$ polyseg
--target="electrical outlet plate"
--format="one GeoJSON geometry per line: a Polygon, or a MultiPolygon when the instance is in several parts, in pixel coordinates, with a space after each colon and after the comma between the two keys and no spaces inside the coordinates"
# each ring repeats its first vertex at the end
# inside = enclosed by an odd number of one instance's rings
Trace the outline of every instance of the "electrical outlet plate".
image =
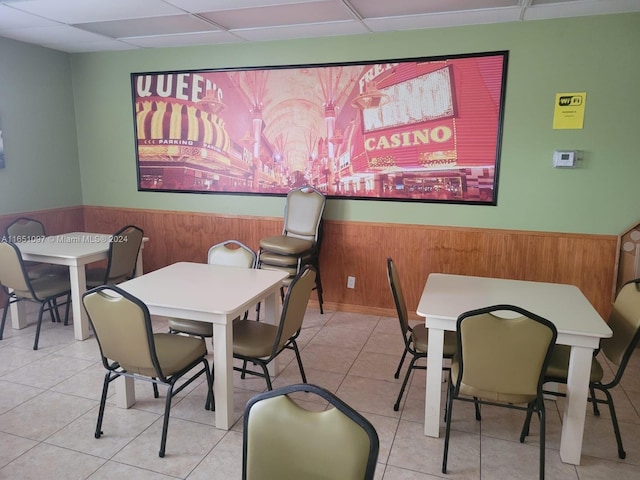
{"type": "Polygon", "coordinates": [[[350,275],[347,279],[347,288],[351,288],[351,289],[355,288],[355,277],[351,276],[350,275]]]}

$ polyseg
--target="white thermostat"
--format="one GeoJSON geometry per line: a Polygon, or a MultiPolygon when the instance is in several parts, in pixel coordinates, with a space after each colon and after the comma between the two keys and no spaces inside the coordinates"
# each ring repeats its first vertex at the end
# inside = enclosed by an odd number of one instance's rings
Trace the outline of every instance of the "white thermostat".
{"type": "Polygon", "coordinates": [[[575,167],[579,156],[579,151],[565,151],[555,150],[553,156],[553,167],[561,167],[570,168],[575,167]]]}

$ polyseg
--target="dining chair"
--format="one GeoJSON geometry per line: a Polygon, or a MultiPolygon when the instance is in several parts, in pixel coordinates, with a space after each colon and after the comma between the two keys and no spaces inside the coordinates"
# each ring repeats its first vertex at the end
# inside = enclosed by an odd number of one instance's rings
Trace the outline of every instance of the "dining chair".
{"type": "Polygon", "coordinates": [[[234,367],[234,370],[242,372],[242,379],[245,373],[265,378],[268,390],[272,390],[272,384],[267,367],[270,362],[286,349],[294,350],[303,383],[306,383],[306,377],[296,340],[300,332],[310,296],[315,283],[316,271],[311,265],[305,265],[302,270],[291,282],[286,293],[281,312],[280,322],[276,325],[244,319],[233,324],[233,357],[244,361],[243,367],[234,367]],[[246,369],[246,361],[261,367],[262,372],[246,369]]]}
{"type": "MultiPolygon", "coordinates": [[[[421,323],[412,327],[409,323],[408,311],[402,289],[398,271],[392,258],[387,258],[387,275],[388,281],[396,309],[404,344],[404,350],[396,371],[394,377],[398,379],[407,354],[411,354],[411,359],[395,404],[393,408],[398,412],[402,397],[410,376],[410,373],[414,370],[426,370],[426,365],[418,365],[417,361],[427,357],[428,337],[428,331],[424,323],[421,323]]],[[[446,331],[444,337],[443,357],[450,360],[456,352],[456,336],[455,332],[446,331]]],[[[446,371],[449,368],[443,367],[446,371]]]]}
{"type": "Polygon", "coordinates": [[[127,225],[116,232],[110,237],[107,264],[106,268],[100,267],[87,268],[86,273],[86,281],[87,289],[101,285],[114,285],[133,278],[135,275],[137,260],[143,240],[143,230],[137,226],[131,225],[127,225]]]}
{"type": "Polygon", "coordinates": [[[526,411],[526,416],[520,436],[520,443],[524,442],[531,416],[535,411],[540,421],[539,478],[544,480],[545,470],[545,409],[542,387],[546,368],[557,337],[557,330],[553,323],[546,319],[519,307],[511,305],[496,305],[463,313],[457,320],[457,351],[452,360],[449,376],[450,380],[447,392],[446,423],[442,473],[447,473],[450,434],[454,400],[473,402],[478,406],[484,404],[526,411]]]}
{"type": "Polygon", "coordinates": [[[373,425],[363,416],[331,392],[312,384],[293,384],[257,395],[250,399],[245,409],[243,435],[243,480],[315,479],[320,480],[373,480],[379,451],[379,438],[373,425]],[[291,396],[299,392],[328,403],[328,408],[321,411],[310,411],[300,406],[291,396]]]}
{"type": "MultiPolygon", "coordinates": [[[[589,387],[590,396],[588,400],[593,404],[594,415],[600,416],[598,404],[608,404],[618,449],[618,455],[621,460],[627,457],[624,449],[611,390],[619,384],[631,357],[640,342],[640,278],[625,283],[617,295],[608,319],[608,324],[613,332],[613,336],[601,340],[599,352],[605,357],[609,364],[613,366],[613,377],[606,381],[603,367],[595,355],[592,361],[590,374],[589,387]],[[600,391],[605,395],[605,399],[596,398],[596,391],[600,391]]],[[[570,347],[563,345],[555,345],[545,375],[544,382],[567,383],[569,365],[570,347]]],[[[567,396],[563,392],[545,391],[548,395],[567,396]]]]}
{"type": "MultiPolygon", "coordinates": [[[[236,240],[229,240],[213,245],[208,251],[208,264],[213,265],[247,268],[254,268],[256,263],[256,253],[248,246],[236,240]]],[[[213,327],[212,323],[176,318],[169,318],[168,324],[170,333],[181,333],[209,338],[213,337],[213,327]]],[[[245,312],[244,318],[247,319],[249,312],[245,312]]],[[[238,318],[233,321],[240,320],[238,318]]]]}
{"type": "Polygon", "coordinates": [[[301,270],[304,265],[309,264],[313,266],[316,272],[315,289],[317,290],[320,312],[323,313],[323,293],[320,272],[319,258],[322,241],[322,218],[327,198],[318,190],[310,186],[303,186],[292,190],[287,194],[284,213],[284,226],[281,234],[261,239],[258,255],[258,268],[283,270],[289,273],[289,277],[284,281],[281,295],[284,299],[284,289],[301,270]]]}
{"type": "Polygon", "coordinates": [[[6,299],[0,329],[0,340],[2,339],[5,324],[10,305],[22,301],[34,302],[40,305],[38,316],[33,349],[37,351],[44,312],[48,311],[53,322],[60,322],[59,306],[66,305],[64,325],[68,324],[69,305],[71,301],[71,288],[68,275],[64,276],[54,275],[44,275],[32,278],[28,274],[19,249],[14,243],[2,241],[0,245],[0,283],[6,294],[6,299]],[[56,302],[61,297],[67,297],[61,305],[56,302]]]}
{"type": "Polygon", "coordinates": [[[102,285],[86,292],[83,296],[83,303],[98,343],[103,365],[107,371],[104,380],[95,433],[95,438],[100,438],[103,434],[102,425],[109,385],[114,380],[120,377],[128,377],[153,383],[155,392],[158,385],[168,386],[166,397],[159,457],[164,457],[165,453],[169,419],[172,398],[203,374],[207,377],[207,397],[204,409],[214,410],[213,386],[212,377],[207,357],[207,350],[204,339],[190,336],[173,335],[168,333],[154,333],[148,308],[142,301],[116,286],[102,285]],[[190,373],[199,365],[203,366],[194,373],[190,373]],[[184,378],[186,379],[176,388],[176,384],[184,378]]]}
{"type": "MultiPolygon", "coordinates": [[[[36,219],[25,217],[19,217],[8,225],[5,230],[5,238],[12,243],[17,243],[29,241],[42,241],[46,236],[46,232],[43,223],[36,219]]],[[[68,276],[68,267],[63,265],[54,265],[33,261],[23,261],[30,278],[37,278],[43,275],[59,275],[68,276]]]]}

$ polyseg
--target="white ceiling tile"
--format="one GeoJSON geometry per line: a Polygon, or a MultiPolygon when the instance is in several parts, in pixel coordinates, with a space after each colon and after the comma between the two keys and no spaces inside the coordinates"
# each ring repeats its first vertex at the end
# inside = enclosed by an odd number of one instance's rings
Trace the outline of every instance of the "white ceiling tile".
{"type": "Polygon", "coordinates": [[[156,35],[172,35],[181,33],[215,31],[217,28],[211,24],[192,15],[184,14],[186,15],[144,18],[116,21],[76,24],[75,26],[85,30],[115,38],[124,37],[136,37],[156,35]]]}
{"type": "MultiPolygon", "coordinates": [[[[640,0],[163,0],[0,0],[0,35],[42,45],[58,45],[60,32],[55,26],[71,28],[78,23],[85,30],[96,33],[96,43],[92,48],[114,50],[123,48],[121,43],[99,43],[109,40],[102,35],[117,37],[136,37],[141,45],[148,48],[253,41],[259,41],[361,34],[365,33],[477,24],[484,24],[631,12],[640,12],[640,0]],[[237,35],[216,31],[217,28],[233,30],[237,35]]],[[[83,36],[75,48],[71,40],[64,44],[65,51],[85,51],[90,41],[83,36]]]]}
{"type": "Polygon", "coordinates": [[[11,5],[20,10],[66,23],[81,23],[153,16],[170,15],[184,13],[177,8],[159,0],[25,0],[11,5]]]}
{"type": "Polygon", "coordinates": [[[350,0],[351,5],[365,18],[393,17],[400,16],[459,11],[518,6],[518,0],[408,0],[399,1],[379,0],[350,0]]]}
{"type": "Polygon", "coordinates": [[[105,40],[105,37],[88,32],[66,25],[60,25],[51,27],[39,27],[9,30],[4,30],[1,35],[21,41],[40,44],[65,43],[101,41],[105,40]]]}
{"type": "MultiPolygon", "coordinates": [[[[318,2],[318,0],[217,0],[213,1],[209,0],[166,0],[166,2],[188,11],[195,12],[215,11],[239,9],[261,7],[279,5],[289,5],[303,3],[311,3],[318,2]]],[[[329,0],[333,3],[340,0],[329,0]]],[[[324,2],[329,4],[329,1],[324,2]]]]}
{"type": "Polygon", "coordinates": [[[520,9],[516,8],[505,8],[501,9],[467,12],[463,12],[422,15],[386,18],[367,19],[363,22],[373,31],[378,32],[393,30],[408,30],[424,28],[434,28],[448,26],[457,26],[479,24],[484,24],[519,21],[520,9]]]}
{"type": "Polygon", "coordinates": [[[243,40],[227,32],[218,31],[218,32],[197,33],[180,35],[169,35],[121,39],[132,45],[148,48],[161,48],[200,45],[234,43],[242,42],[243,40]]]}
{"type": "Polygon", "coordinates": [[[268,28],[242,29],[234,30],[231,32],[249,41],[260,41],[283,40],[299,38],[310,38],[322,36],[327,36],[350,35],[368,33],[367,29],[359,22],[353,21],[347,21],[318,24],[310,24],[268,28]]]}
{"type": "Polygon", "coordinates": [[[5,29],[12,29],[30,27],[54,26],[60,23],[51,20],[26,13],[12,8],[3,4],[0,4],[0,30],[5,29]]]}
{"type": "Polygon", "coordinates": [[[203,17],[229,29],[250,28],[269,27],[275,25],[291,25],[351,20],[355,17],[341,5],[331,2],[313,2],[306,4],[298,4],[252,8],[200,13],[203,17]]]}

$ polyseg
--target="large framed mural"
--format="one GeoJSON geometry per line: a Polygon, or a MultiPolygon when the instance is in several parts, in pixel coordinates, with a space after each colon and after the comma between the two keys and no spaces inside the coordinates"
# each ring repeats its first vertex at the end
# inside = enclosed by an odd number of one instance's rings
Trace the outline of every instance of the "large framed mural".
{"type": "Polygon", "coordinates": [[[160,72],[132,73],[131,78],[139,191],[261,195],[285,195],[292,188],[310,184],[332,198],[341,198],[496,205],[508,55],[507,51],[446,56],[345,63],[160,72]]]}

